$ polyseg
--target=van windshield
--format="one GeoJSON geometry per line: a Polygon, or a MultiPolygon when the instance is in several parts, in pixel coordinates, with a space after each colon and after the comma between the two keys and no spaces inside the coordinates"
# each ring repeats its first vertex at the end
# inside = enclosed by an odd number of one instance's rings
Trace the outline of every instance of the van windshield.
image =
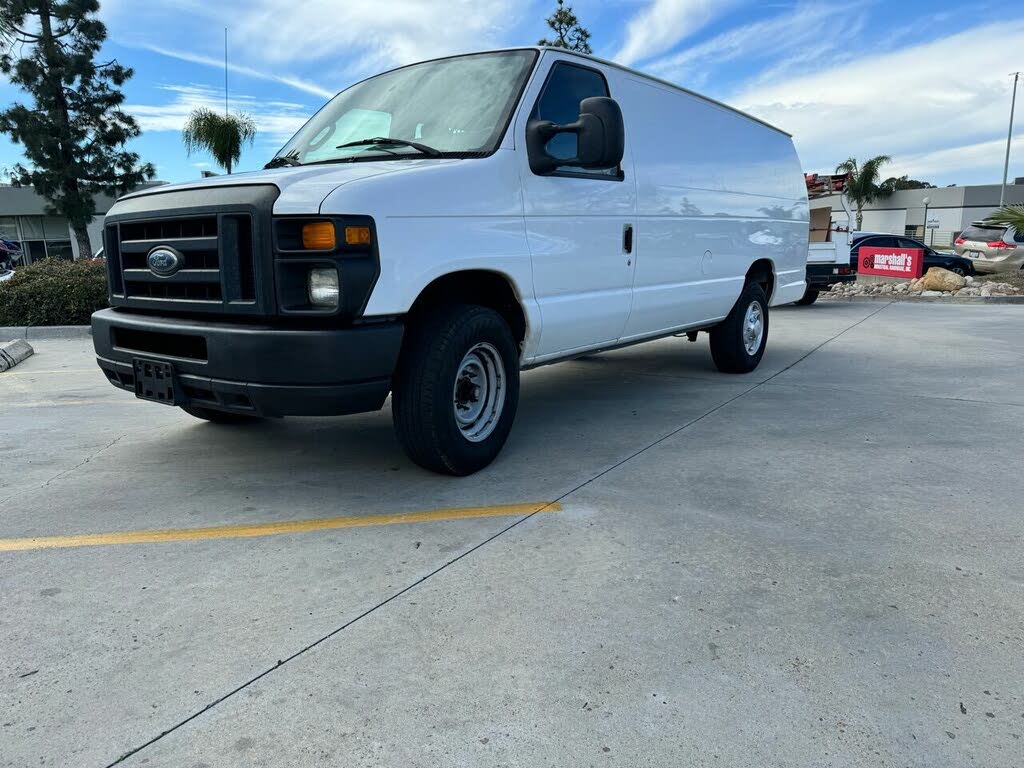
{"type": "Polygon", "coordinates": [[[470,55],[424,62],[372,77],[341,92],[310,119],[275,156],[297,164],[423,157],[479,157],[493,152],[500,142],[536,57],[536,51],[521,50],[470,55]],[[340,145],[385,137],[392,142],[340,145]],[[416,148],[416,144],[438,151],[429,153],[416,148]]]}

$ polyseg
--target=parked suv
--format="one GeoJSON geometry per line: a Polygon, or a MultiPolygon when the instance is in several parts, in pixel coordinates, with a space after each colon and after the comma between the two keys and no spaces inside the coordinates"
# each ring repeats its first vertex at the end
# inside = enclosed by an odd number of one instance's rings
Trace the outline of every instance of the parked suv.
{"type": "Polygon", "coordinates": [[[759,364],[769,337],[769,307],[791,303],[803,296],[809,212],[801,167],[790,135],[721,104],[613,64],[558,48],[523,48],[432,60],[372,77],[338,94],[260,171],[147,189],[120,199],[105,216],[104,237],[112,307],[93,315],[93,337],[99,365],[113,385],[209,421],[229,423],[267,416],[336,415],[378,410],[389,395],[398,440],[415,463],[459,476],[481,469],[497,455],[510,431],[517,408],[520,370],[679,333],[709,332],[713,362],[725,373],[747,373],[759,364]]]}
{"type": "Polygon", "coordinates": [[[977,272],[989,273],[1024,269],[1024,232],[1017,232],[1013,226],[994,225],[983,222],[975,222],[956,239],[954,249],[956,253],[970,259],[977,272]]]}

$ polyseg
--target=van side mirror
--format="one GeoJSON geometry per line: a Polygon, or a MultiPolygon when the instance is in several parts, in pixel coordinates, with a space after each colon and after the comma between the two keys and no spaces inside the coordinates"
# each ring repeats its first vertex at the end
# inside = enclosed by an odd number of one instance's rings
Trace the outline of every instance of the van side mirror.
{"type": "Polygon", "coordinates": [[[531,170],[538,175],[548,174],[560,167],[576,167],[586,169],[603,169],[617,167],[624,156],[624,125],[621,110],[616,101],[608,97],[591,97],[581,100],[579,118],[574,124],[558,125],[549,121],[531,120],[527,126],[527,148],[531,170]],[[561,159],[553,157],[546,151],[546,146],[551,139],[561,133],[575,133],[577,137],[577,154],[575,158],[561,159]]]}

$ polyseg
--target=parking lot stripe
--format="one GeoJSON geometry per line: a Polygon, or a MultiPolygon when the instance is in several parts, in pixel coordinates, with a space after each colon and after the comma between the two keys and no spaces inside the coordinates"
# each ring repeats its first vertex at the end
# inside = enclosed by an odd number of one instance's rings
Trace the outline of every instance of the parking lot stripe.
{"type": "Polygon", "coordinates": [[[531,502],[533,503],[444,509],[415,512],[359,516],[347,516],[290,521],[184,529],[147,530],[41,537],[0,539],[0,551],[20,551],[110,545],[194,541],[211,539],[257,537],[338,529],[425,522],[435,522],[479,518],[529,515],[540,512],[555,512],[561,510],[561,504],[550,502],[531,502]]]}

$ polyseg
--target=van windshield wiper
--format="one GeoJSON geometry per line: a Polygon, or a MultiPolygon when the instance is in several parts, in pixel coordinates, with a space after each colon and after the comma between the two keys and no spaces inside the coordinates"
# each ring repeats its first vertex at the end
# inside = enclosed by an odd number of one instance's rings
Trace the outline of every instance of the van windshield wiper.
{"type": "Polygon", "coordinates": [[[442,156],[442,152],[437,149],[421,143],[402,139],[382,137],[376,137],[352,141],[336,146],[337,149],[366,145],[399,146],[406,146],[432,157],[438,157],[442,156]]]}
{"type": "Polygon", "coordinates": [[[288,153],[290,154],[274,156],[264,167],[264,169],[270,169],[285,166],[300,166],[304,164],[299,161],[294,153],[288,153]]]}

